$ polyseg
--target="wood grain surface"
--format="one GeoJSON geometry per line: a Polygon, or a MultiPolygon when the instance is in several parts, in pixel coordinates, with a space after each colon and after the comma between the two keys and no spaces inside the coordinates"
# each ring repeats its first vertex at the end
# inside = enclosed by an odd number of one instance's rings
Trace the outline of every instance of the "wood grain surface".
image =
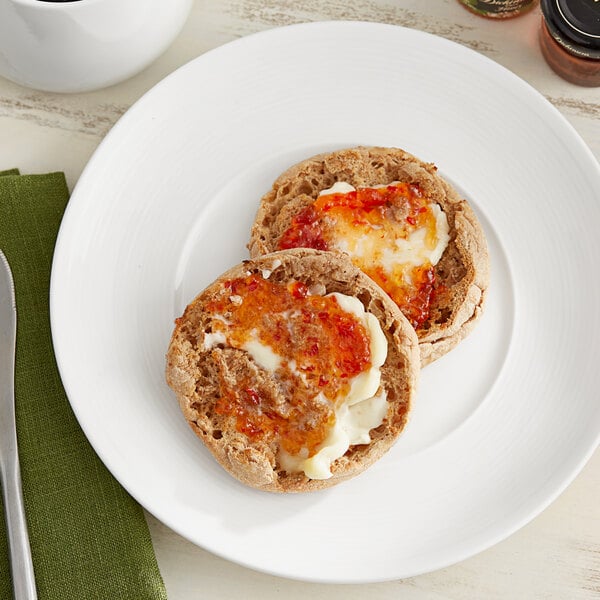
{"type": "MultiPolygon", "coordinates": [[[[173,70],[214,47],[254,32],[292,23],[328,20],[358,20],[383,22],[419,29],[464,45],[491,58],[526,81],[548,99],[584,139],[596,158],[600,158],[600,88],[582,88],[564,82],[549,69],[541,55],[537,40],[540,15],[538,7],[518,18],[506,21],[492,21],[471,14],[454,0],[263,0],[196,0],[184,29],[169,49],[145,71],[124,83],[94,93],[66,95],[39,92],[21,87],[0,78],[0,170],[17,166],[24,172],[64,171],[72,189],[88,159],[115,122],[145,92],[173,70]]],[[[582,600],[600,599],[600,451],[596,452],[577,478],[542,514],[512,536],[484,552],[450,568],[405,580],[365,585],[326,585],[290,581],[255,572],[231,563],[194,546],[148,515],[156,552],[171,600],[218,598],[350,599],[461,600],[473,599],[582,600]]]]}

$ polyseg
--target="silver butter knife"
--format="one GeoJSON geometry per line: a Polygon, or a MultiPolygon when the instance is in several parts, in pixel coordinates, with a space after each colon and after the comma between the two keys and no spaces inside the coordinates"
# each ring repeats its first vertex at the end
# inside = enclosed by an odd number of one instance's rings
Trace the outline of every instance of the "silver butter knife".
{"type": "Polygon", "coordinates": [[[4,254],[0,250],[0,472],[7,531],[14,596],[15,600],[37,600],[35,581],[23,501],[16,431],[14,389],[15,350],[16,346],[16,309],[13,278],[8,262],[4,254]]]}

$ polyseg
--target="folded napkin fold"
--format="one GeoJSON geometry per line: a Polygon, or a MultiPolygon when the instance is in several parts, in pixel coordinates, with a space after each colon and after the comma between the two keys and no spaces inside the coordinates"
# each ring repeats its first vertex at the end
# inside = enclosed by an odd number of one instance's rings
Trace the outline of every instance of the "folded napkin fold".
{"type": "MultiPolygon", "coordinates": [[[[126,600],[167,599],[142,509],[123,489],[107,470],[92,449],[77,422],[64,392],[54,357],[50,329],[48,297],[52,256],[59,226],[69,195],[63,173],[20,175],[14,170],[0,173],[0,248],[4,251],[13,272],[18,313],[15,389],[17,425],[24,498],[39,600],[126,600]]],[[[5,527],[3,518],[0,524],[0,599],[12,598],[5,527]]]]}

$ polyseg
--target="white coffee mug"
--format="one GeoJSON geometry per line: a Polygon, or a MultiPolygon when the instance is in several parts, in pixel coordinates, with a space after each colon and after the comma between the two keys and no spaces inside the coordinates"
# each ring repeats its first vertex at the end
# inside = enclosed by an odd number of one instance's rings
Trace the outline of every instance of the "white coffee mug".
{"type": "Polygon", "coordinates": [[[192,0],[82,0],[58,1],[30,0],[0,0],[0,75],[27,87],[52,92],[83,92],[102,88],[123,81],[142,70],[164,52],[180,31],[190,11],[192,0]]]}

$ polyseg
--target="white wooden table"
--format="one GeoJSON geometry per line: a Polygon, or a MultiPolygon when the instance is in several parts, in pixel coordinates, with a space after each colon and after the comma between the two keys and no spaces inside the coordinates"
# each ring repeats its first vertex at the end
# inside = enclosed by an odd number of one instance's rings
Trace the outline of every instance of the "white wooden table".
{"type": "MultiPolygon", "coordinates": [[[[529,82],[562,112],[600,160],[600,88],[578,88],[559,79],[544,62],[536,40],[540,17],[538,8],[515,20],[497,22],[474,16],[453,0],[303,0],[197,0],[181,34],[163,56],[141,74],[117,86],[90,94],[66,95],[49,94],[25,89],[0,78],[0,170],[16,166],[26,173],[65,171],[71,190],[91,154],[116,120],[149,88],[180,65],[214,47],[253,32],[297,22],[323,20],[367,20],[398,24],[443,36],[485,54],[529,82]]],[[[364,585],[327,585],[290,581],[250,571],[197,548],[148,515],[155,548],[170,600],[192,600],[198,598],[308,598],[334,600],[401,598],[405,600],[528,599],[589,600],[600,597],[600,450],[593,457],[574,482],[547,510],[513,536],[475,557],[441,571],[401,581],[364,585]]]]}

